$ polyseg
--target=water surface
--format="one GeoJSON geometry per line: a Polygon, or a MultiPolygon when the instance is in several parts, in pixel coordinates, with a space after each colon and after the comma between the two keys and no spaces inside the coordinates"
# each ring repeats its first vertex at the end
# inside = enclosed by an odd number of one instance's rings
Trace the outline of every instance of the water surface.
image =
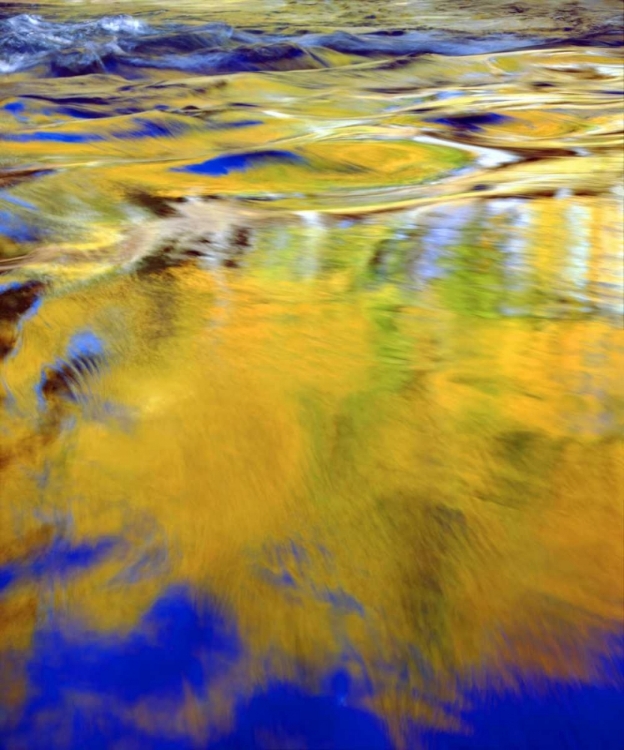
{"type": "Polygon", "coordinates": [[[468,9],[436,3],[266,2],[253,4],[66,3],[4,4],[0,14],[0,744],[8,749],[175,748],[291,750],[622,748],[624,558],[622,89],[621,23],[616,3],[481,3],[468,9]]]}

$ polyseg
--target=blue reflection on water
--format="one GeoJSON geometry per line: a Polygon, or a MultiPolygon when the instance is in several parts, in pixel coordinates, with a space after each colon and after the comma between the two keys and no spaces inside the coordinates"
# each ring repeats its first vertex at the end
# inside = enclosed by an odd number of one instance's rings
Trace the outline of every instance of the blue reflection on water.
{"type": "Polygon", "coordinates": [[[69,540],[62,538],[55,539],[49,546],[45,547],[37,553],[23,560],[5,565],[0,568],[0,593],[20,583],[52,577],[61,578],[74,574],[98,564],[113,553],[119,544],[119,540],[111,537],[100,539],[92,543],[72,544],[69,540]]]}
{"type": "Polygon", "coordinates": [[[66,143],[70,144],[75,143],[84,143],[104,140],[102,136],[96,134],[68,133],[53,131],[38,131],[40,132],[13,134],[6,134],[1,137],[5,140],[20,142],[49,142],[66,143]]]}
{"type": "Polygon", "coordinates": [[[267,162],[291,162],[300,163],[305,161],[301,156],[291,152],[282,150],[266,150],[261,151],[220,156],[203,162],[173,169],[172,171],[184,172],[214,176],[223,176],[235,171],[243,171],[251,167],[257,166],[267,162]]]}
{"type": "MultiPolygon", "coordinates": [[[[316,750],[390,750],[395,746],[385,722],[366,703],[373,687],[343,664],[328,673],[317,689],[276,677],[261,686],[237,683],[237,669],[247,657],[234,622],[214,600],[183,585],[173,585],[159,597],[134,630],[124,634],[108,633],[101,636],[78,624],[52,620],[40,626],[35,635],[27,669],[30,692],[20,720],[2,735],[9,745],[38,750],[70,750],[119,747],[183,750],[273,750],[277,747],[316,750]],[[209,703],[225,685],[232,689],[235,705],[230,726],[210,726],[202,740],[173,720],[190,696],[209,703]],[[150,712],[171,715],[171,729],[165,733],[149,720],[150,712]],[[147,709],[147,721],[136,722],[130,708],[140,705],[147,709]]],[[[624,714],[624,660],[619,657],[610,664],[611,682],[605,686],[523,678],[515,691],[465,689],[461,705],[470,707],[461,713],[467,730],[459,734],[412,725],[408,743],[434,750],[622,750],[621,718],[624,714]]]]}
{"type": "Polygon", "coordinates": [[[413,735],[424,747],[438,750],[622,750],[624,745],[624,660],[621,655],[624,642],[612,644],[612,651],[621,654],[609,664],[604,664],[609,682],[603,685],[595,684],[567,683],[553,679],[525,678],[519,681],[520,690],[467,691],[466,697],[471,708],[463,714],[470,734],[455,734],[438,731],[415,730],[413,735]]]}

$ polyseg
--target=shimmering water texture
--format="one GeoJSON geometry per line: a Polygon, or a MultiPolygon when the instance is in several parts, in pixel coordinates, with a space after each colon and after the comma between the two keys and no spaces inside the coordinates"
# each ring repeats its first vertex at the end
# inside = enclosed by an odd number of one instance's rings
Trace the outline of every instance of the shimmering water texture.
{"type": "Polygon", "coordinates": [[[624,394],[621,20],[617,3],[482,3],[468,10],[437,3],[298,3],[271,1],[243,5],[83,3],[0,6],[0,748],[19,750],[620,750],[624,747],[624,394]]]}

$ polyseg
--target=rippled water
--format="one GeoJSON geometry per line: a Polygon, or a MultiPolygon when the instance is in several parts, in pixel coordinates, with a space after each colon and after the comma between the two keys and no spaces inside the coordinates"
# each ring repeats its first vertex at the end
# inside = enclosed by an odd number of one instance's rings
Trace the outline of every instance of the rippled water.
{"type": "Polygon", "coordinates": [[[622,24],[617,3],[467,3],[265,2],[254,4],[77,3],[0,5],[0,745],[9,749],[177,748],[290,750],[622,748],[624,561],[623,120],[622,24]]]}

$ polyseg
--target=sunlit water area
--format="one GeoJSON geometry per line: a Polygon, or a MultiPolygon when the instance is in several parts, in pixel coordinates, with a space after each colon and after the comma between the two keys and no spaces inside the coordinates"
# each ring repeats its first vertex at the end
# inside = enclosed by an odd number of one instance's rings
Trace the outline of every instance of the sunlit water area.
{"type": "Polygon", "coordinates": [[[0,748],[8,750],[624,750],[624,345],[622,5],[618,2],[268,1],[186,2],[51,2],[0,4],[0,748]]]}

